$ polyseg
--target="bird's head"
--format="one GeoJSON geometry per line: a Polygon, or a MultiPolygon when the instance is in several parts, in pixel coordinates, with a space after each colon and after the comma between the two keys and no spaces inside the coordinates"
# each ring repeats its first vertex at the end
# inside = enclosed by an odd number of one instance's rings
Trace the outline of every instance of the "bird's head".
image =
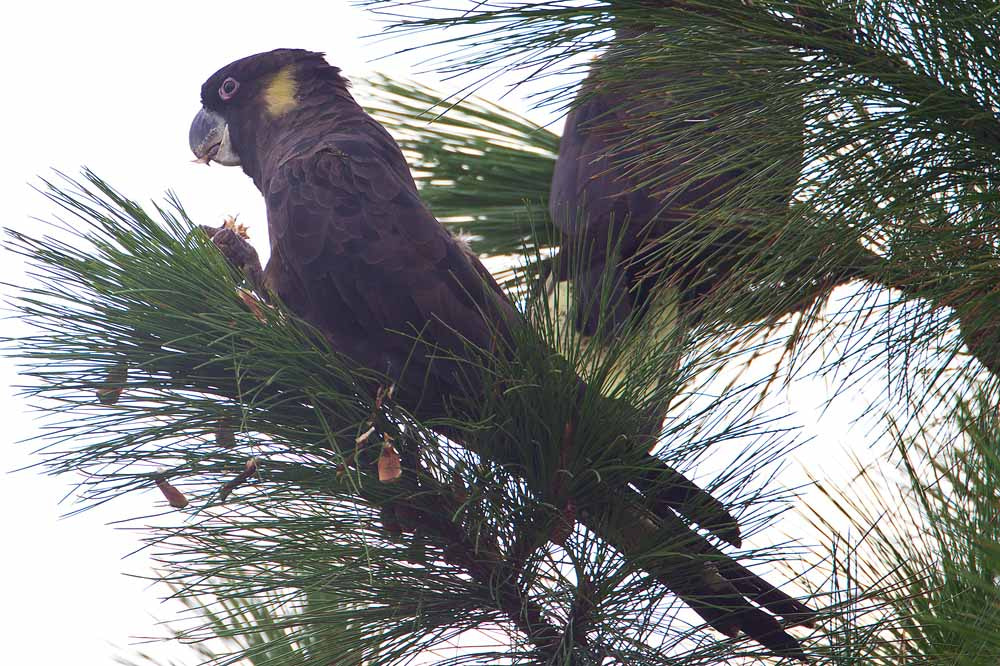
{"type": "Polygon", "coordinates": [[[346,82],[340,77],[338,69],[327,64],[322,53],[298,49],[279,49],[243,58],[227,65],[208,78],[201,88],[202,107],[193,120],[189,134],[189,144],[198,162],[207,164],[214,162],[227,166],[246,165],[257,149],[256,140],[298,109],[308,97],[318,95],[326,83],[345,88],[346,82]]]}

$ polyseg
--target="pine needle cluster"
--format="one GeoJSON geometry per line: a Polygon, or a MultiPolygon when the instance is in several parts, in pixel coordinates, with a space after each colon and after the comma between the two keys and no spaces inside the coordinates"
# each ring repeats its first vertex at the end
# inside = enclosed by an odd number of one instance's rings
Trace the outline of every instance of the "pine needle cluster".
{"type": "MultiPolygon", "coordinates": [[[[25,370],[26,393],[47,418],[40,439],[47,472],[77,475],[83,507],[158,487],[176,520],[147,534],[176,593],[207,612],[202,623],[181,630],[182,639],[233,638],[230,650],[200,655],[219,664],[405,663],[714,664],[767,659],[759,646],[708,632],[657,580],[656,563],[678,565],[678,543],[660,541],[625,555],[591,528],[610,529],[623,514],[599,504],[604,481],[627,472],[596,447],[635,426],[632,410],[586,413],[576,433],[595,448],[567,466],[563,436],[576,389],[557,348],[573,361],[587,352],[562,345],[558,326],[533,287],[554,245],[546,203],[559,137],[501,106],[481,99],[444,100],[427,87],[376,77],[364,88],[367,108],[398,137],[432,210],[483,255],[519,257],[503,278],[537,329],[510,364],[481,369],[500,376],[490,399],[448,424],[470,434],[463,449],[395,405],[388,390],[373,396],[359,387],[380,379],[353,371],[314,332],[283,310],[258,301],[200,232],[176,199],[148,208],[128,199],[92,173],[47,184],[46,194],[66,216],[45,234],[10,232],[8,246],[33,268],[13,307],[33,332],[11,343],[25,370]],[[563,501],[571,495],[592,522],[583,527],[563,501]]],[[[870,493],[818,481],[831,501],[811,516],[824,539],[812,554],[792,543],[730,552],[766,575],[788,568],[820,617],[815,631],[799,633],[815,663],[991,663],[996,660],[996,476],[1000,442],[991,372],[1000,370],[997,298],[996,156],[1000,148],[996,53],[1000,29],[994,4],[969,0],[613,1],[480,2],[458,13],[431,2],[363,2],[390,18],[396,31],[421,33],[455,48],[438,64],[446,72],[520,71],[526,79],[549,76],[602,49],[619,49],[618,65],[602,73],[604,86],[644,83],[648,94],[674,100],[632,128],[632,141],[653,147],[631,167],[651,189],[686,176],[665,168],[671,147],[697,148],[709,173],[759,163],[764,145],[796,143],[804,155],[794,174],[777,160],[696,218],[709,229],[762,209],[728,288],[708,301],[686,346],[683,400],[667,422],[660,457],[691,474],[709,459],[733,461],[698,479],[739,515],[749,536],[770,525],[792,500],[767,482],[797,438],[779,417],[757,410],[770,379],[728,374],[727,363],[785,347],[783,373],[820,352],[837,391],[848,391],[874,376],[887,383],[876,404],[898,435],[887,478],[865,473],[870,493]],[[790,176],[796,185],[793,205],[774,211],[772,184],[790,176]],[[692,117],[712,124],[707,134],[679,122],[692,117]]],[[[622,404],[641,402],[642,389],[668,360],[652,352],[633,366],[632,380],[614,388],[622,404]]],[[[705,240],[683,236],[663,239],[663,256],[705,240]]],[[[566,106],[573,91],[555,85],[545,103],[566,106]]]]}

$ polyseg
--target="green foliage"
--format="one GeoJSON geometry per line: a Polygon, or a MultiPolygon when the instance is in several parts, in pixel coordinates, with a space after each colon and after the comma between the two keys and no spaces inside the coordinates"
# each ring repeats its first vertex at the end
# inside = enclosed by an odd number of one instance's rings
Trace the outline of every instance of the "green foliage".
{"type": "MultiPolygon", "coordinates": [[[[499,378],[483,404],[466,406],[446,425],[463,433],[464,449],[436,436],[384,396],[381,406],[370,389],[385,379],[350,371],[311,330],[280,309],[257,303],[258,314],[237,293],[239,280],[175,200],[152,215],[88,172],[84,183],[51,184],[47,195],[72,218],[47,237],[11,232],[9,248],[27,258],[37,281],[21,288],[14,306],[35,334],[13,342],[30,382],[25,391],[50,418],[45,427],[44,464],[50,473],[83,473],[80,495],[86,506],[168,482],[190,500],[184,520],[149,534],[179,595],[217,599],[260,623],[251,634],[233,618],[182,631],[182,638],[241,637],[243,648],[217,657],[217,663],[233,663],[246,654],[276,664],[332,661],[349,654],[371,663],[394,664],[477,629],[509,634],[509,640],[460,652],[457,661],[577,663],[653,663],[670,653],[697,663],[733,651],[760,655],[760,646],[713,636],[678,608],[659,580],[663,568],[689,567],[701,557],[685,554],[686,536],[649,516],[636,523],[630,500],[610,501],[606,488],[642,470],[624,451],[622,433],[635,432],[637,412],[624,402],[587,398],[577,420],[573,456],[566,452],[565,427],[577,396],[576,378],[538,336],[518,341],[518,358],[484,365],[499,378]],[[377,465],[390,441],[407,470],[397,483],[381,482],[377,465]],[[607,538],[632,539],[627,558],[609,547],[607,538]],[[302,610],[267,624],[278,603],[302,610]],[[573,527],[566,498],[572,498],[582,526],[573,527]],[[633,541],[639,532],[653,537],[643,544],[633,541]]],[[[728,505],[741,510],[745,533],[751,536],[783,508],[782,500],[758,480],[792,442],[777,419],[753,416],[747,394],[736,391],[670,426],[664,459],[684,470],[712,450],[736,458],[708,487],[728,505]]],[[[742,562],[780,560],[782,548],[740,551],[742,562]]]]}
{"type": "MultiPolygon", "coordinates": [[[[903,465],[859,466],[857,478],[844,488],[825,480],[816,481],[826,498],[802,509],[824,541],[800,561],[783,567],[802,576],[802,586],[814,589],[815,599],[828,598],[835,610],[821,628],[827,640],[820,642],[814,663],[861,664],[968,665],[994,663],[1000,653],[1000,591],[996,583],[1000,570],[1000,541],[996,487],[1000,486],[1000,426],[993,396],[982,394],[974,402],[957,401],[955,408],[961,433],[945,440],[900,439],[898,452],[903,465]]],[[[220,612],[205,610],[218,636],[266,634],[264,628],[281,624],[274,618],[239,619],[247,612],[241,602],[230,600],[222,606],[237,619],[224,621],[220,612]]],[[[276,598],[267,612],[282,613],[287,604],[276,598]]],[[[251,657],[251,663],[262,664],[268,661],[251,657]]]]}
{"type": "MultiPolygon", "coordinates": [[[[352,607],[328,591],[311,590],[302,602],[291,601],[275,593],[265,593],[253,601],[243,597],[217,598],[193,596],[171,586],[193,617],[188,619],[199,624],[194,628],[180,630],[181,621],[172,622],[174,640],[189,642],[192,659],[222,663],[230,660],[259,666],[296,660],[302,663],[335,663],[347,666],[361,666],[361,659],[350,651],[350,645],[359,643],[353,616],[343,618],[343,612],[352,607]],[[301,632],[296,627],[307,617],[323,617],[324,630],[320,632],[301,632]],[[209,640],[199,640],[198,636],[206,636],[209,640]]],[[[131,656],[121,655],[115,660],[124,666],[160,665],[165,663],[152,652],[136,650],[131,656]]],[[[247,571],[243,575],[254,576],[253,571],[247,571]]]]}
{"type": "MultiPolygon", "coordinates": [[[[185,520],[148,536],[161,550],[167,578],[185,598],[218,600],[203,625],[181,631],[184,639],[231,637],[239,641],[229,654],[201,653],[219,663],[402,663],[483,628],[504,640],[449,653],[438,663],[723,663],[735,658],[764,659],[754,646],[709,634],[664,593],[651,562],[677,562],[673,542],[625,558],[583,526],[552,542],[567,521],[563,492],[598,506],[601,477],[635,471],[601,458],[600,445],[635,426],[631,409],[594,410],[580,426],[590,447],[564,486],[552,483],[573,387],[557,379],[564,366],[541,341],[561,346],[549,312],[529,298],[525,306],[542,335],[523,341],[520,362],[503,369],[508,380],[475,418],[456,419],[473,451],[440,439],[389,401],[378,410],[364,389],[380,378],[349,371],[311,331],[280,310],[264,308],[264,323],[235,294],[235,276],[174,203],[152,216],[89,173],[88,184],[54,186],[48,193],[73,219],[48,237],[13,234],[10,245],[35,267],[14,306],[35,333],[16,342],[34,402],[51,416],[43,437],[46,468],[53,473],[83,473],[82,498],[89,505],[168,480],[192,499],[185,520]],[[385,434],[405,458],[419,447],[419,472],[396,484],[381,483],[375,471],[385,434]],[[258,468],[224,503],[221,491],[253,458],[258,468]],[[96,403],[95,390],[116,391],[123,394],[113,406],[96,403]],[[378,432],[355,445],[371,424],[378,432]]],[[[817,663],[994,663],[998,654],[996,493],[1000,439],[995,395],[955,368],[955,357],[969,351],[996,373],[1000,343],[994,285],[997,266],[997,16],[994,2],[912,0],[701,2],[483,1],[456,14],[429,2],[364,2],[396,12],[397,30],[420,31],[455,47],[441,64],[448,71],[519,69],[527,77],[554,71],[608,46],[616,29],[626,56],[601,76],[607,86],[634,83],[681,101],[652,112],[633,129],[633,140],[658,147],[632,166],[650,187],[698,176],[666,168],[670,146],[698,145],[709,173],[746,164],[747,147],[801,135],[804,154],[794,206],[756,220],[752,255],[706,316],[688,354],[693,374],[720,373],[725,361],[774,347],[760,335],[792,320],[792,363],[820,349],[839,390],[849,390],[879,372],[890,378],[880,406],[899,423],[898,471],[860,476],[868,486],[844,491],[821,481],[831,505],[815,507],[813,519],[827,540],[800,564],[793,546],[742,553],[762,563],[787,561],[824,612],[808,646],[817,663]],[[713,130],[707,137],[676,121],[710,117],[713,130]],[[849,284],[827,310],[821,304],[834,286],[849,284]],[[769,122],[746,123],[748,107],[769,122]]],[[[469,98],[450,105],[424,86],[374,79],[366,106],[401,139],[430,207],[483,254],[524,256],[525,268],[505,275],[512,289],[531,284],[551,244],[545,201],[558,142],[553,134],[495,104],[469,98]]],[[[741,515],[751,534],[770,523],[788,499],[763,479],[793,442],[780,421],[754,411],[770,382],[733,379],[725,390],[693,400],[670,424],[664,458],[686,470],[711,454],[721,472],[707,484],[741,515]]],[[[733,189],[700,223],[730,222],[773,194],[766,178],[733,189]]],[[[628,400],[665,361],[653,353],[618,396],[628,400]]],[[[569,91],[554,87],[548,101],[564,105],[569,91]]],[[[616,513],[591,525],[606,530],[616,513]]]]}
{"type": "Polygon", "coordinates": [[[955,432],[945,437],[927,432],[898,440],[898,466],[891,464],[860,466],[853,482],[843,488],[826,480],[816,481],[826,498],[804,510],[824,540],[811,559],[815,567],[805,577],[815,582],[826,572],[832,578],[846,579],[841,589],[854,589],[861,602],[838,622],[854,629],[838,647],[842,658],[872,663],[899,664],[993,664],[1000,654],[997,576],[1000,572],[996,490],[1000,465],[1000,427],[995,406],[997,395],[982,393],[971,401],[957,400],[954,405],[955,432]]]}
{"type": "MultiPolygon", "coordinates": [[[[644,96],[672,100],[635,123],[622,150],[641,143],[652,146],[631,168],[651,188],[746,164],[758,157],[753,151],[789,134],[802,136],[803,159],[793,207],[754,221],[752,241],[738,273],[705,315],[706,323],[751,324],[737,345],[746,345],[766,327],[800,313],[808,315],[797,324],[797,346],[811,348],[792,355],[805,358],[826,342],[835,342],[852,368],[851,381],[889,362],[902,390],[914,367],[932,367],[939,374],[965,343],[984,365],[995,369],[999,335],[992,321],[992,287],[998,264],[994,179],[1000,140],[1000,122],[996,117],[996,66],[993,48],[999,31],[993,3],[868,0],[848,3],[817,0],[706,3],[694,0],[660,3],[639,0],[515,2],[482,2],[458,9],[421,1],[399,4],[385,0],[369,0],[359,3],[389,16],[392,32],[421,35],[423,44],[449,45],[448,54],[431,61],[446,73],[473,72],[482,79],[497,71],[519,71],[527,78],[577,69],[580,58],[611,47],[622,55],[602,66],[601,84],[625,88],[637,81],[644,96]],[[697,152],[699,173],[689,174],[668,159],[689,142],[697,152]],[[822,322],[818,308],[833,287],[855,281],[822,322]],[[697,132],[690,118],[711,119],[712,133],[697,132]],[[881,343],[870,344],[872,331],[878,331],[881,343]]],[[[753,202],[768,199],[771,180],[762,173],[722,196],[712,211],[701,211],[693,229],[731,226],[753,202]]],[[[665,247],[693,246],[702,241],[688,235],[664,239],[665,247]]],[[[550,100],[565,105],[568,91],[555,85],[550,100]]],[[[435,178],[450,177],[444,165],[435,178]]]]}

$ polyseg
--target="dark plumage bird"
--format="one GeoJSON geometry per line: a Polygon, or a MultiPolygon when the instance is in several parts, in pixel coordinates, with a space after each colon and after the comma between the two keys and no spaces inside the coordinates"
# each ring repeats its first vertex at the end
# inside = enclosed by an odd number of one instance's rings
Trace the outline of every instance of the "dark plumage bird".
{"type": "MultiPolygon", "coordinates": [[[[326,63],[321,54],[302,50],[282,49],[237,60],[211,76],[201,88],[202,108],[191,125],[190,144],[199,161],[241,166],[264,196],[272,256],[262,272],[253,249],[230,229],[214,234],[214,243],[260,287],[276,294],[290,311],[319,329],[335,350],[358,368],[378,371],[394,383],[396,400],[421,420],[451,415],[452,401],[485,390],[459,361],[475,354],[502,354],[526,323],[477,258],[463,248],[423,205],[403,155],[391,136],[356,103],[338,69],[326,63]]],[[[727,557],[677,519],[673,509],[728,539],[739,542],[730,516],[720,504],[681,475],[646,456],[649,472],[631,483],[646,492],[664,524],[683,532],[688,553],[714,558],[710,565],[694,557],[685,570],[658,570],[655,575],[717,628],[734,636],[742,630],[779,653],[803,657],[797,642],[782,630],[772,613],[794,622],[810,622],[813,612],[727,557]]],[[[610,490],[614,495],[636,494],[624,485],[610,490]]],[[[601,533],[605,526],[586,522],[587,526],[601,533]]],[[[624,548],[631,544],[608,539],[624,548]]]]}
{"type": "MultiPolygon", "coordinates": [[[[679,361],[686,329],[703,315],[707,305],[720,294],[739,293],[749,278],[737,270],[759,260],[769,218],[782,219],[802,166],[802,143],[785,119],[770,117],[758,103],[743,100],[706,78],[699,63],[679,63],[655,70],[648,64],[646,35],[669,41],[669,30],[651,27],[619,30],[607,51],[593,61],[566,118],[550,190],[549,211],[560,234],[560,250],[545,284],[552,308],[566,320],[565,327],[601,350],[626,329],[644,345],[657,345],[679,361]],[[731,214],[736,196],[749,215],[731,214]],[[738,123],[740,131],[723,133],[721,122],[738,123]],[[721,117],[705,108],[706,98],[726,114],[721,117]],[[746,192],[747,176],[753,176],[753,197],[746,192]],[[651,126],[656,128],[655,141],[647,137],[651,126]]],[[[741,79],[751,81],[760,73],[748,67],[741,79]]],[[[672,381],[673,368],[666,367],[660,381],[672,381]]]]}

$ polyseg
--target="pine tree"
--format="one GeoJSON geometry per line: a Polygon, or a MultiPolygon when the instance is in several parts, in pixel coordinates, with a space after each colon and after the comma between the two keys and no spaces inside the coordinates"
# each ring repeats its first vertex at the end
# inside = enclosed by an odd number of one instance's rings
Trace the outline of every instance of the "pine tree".
{"type": "MultiPolygon", "coordinates": [[[[674,116],[712,118],[717,129],[700,148],[723,168],[744,136],[739,113],[750,105],[804,127],[804,166],[794,206],[759,223],[758,241],[738,269],[740,288],[716,295],[686,349],[687,400],[664,432],[663,458],[683,470],[726,445],[741,448],[732,466],[707,482],[753,534],[767,526],[789,499],[767,485],[767,475],[795,437],[753,408],[774,383],[740,374],[709,399],[701,391],[711,379],[767,345],[789,349],[776,373],[794,374],[801,358],[825,351],[824,367],[844,392],[882,367],[892,380],[876,404],[896,426],[904,510],[897,533],[882,521],[883,492],[851,503],[830,487],[831,507],[815,509],[815,520],[829,535],[828,549],[804,556],[793,544],[738,552],[741,561],[804,571],[799,590],[821,614],[816,630],[799,632],[817,662],[976,663],[995,661],[995,480],[1000,442],[995,411],[996,329],[992,279],[997,261],[992,186],[1000,129],[996,116],[995,5],[973,2],[555,2],[484,2],[460,14],[435,9],[431,3],[369,3],[393,13],[399,31],[465,25],[445,70],[519,68],[527,77],[556,68],[569,56],[600,51],[619,30],[642,56],[606,73],[607,80],[649,80],[650,94],[683,95],[687,103],[650,116],[635,140],[670,145],[674,116]],[[669,83],[655,73],[695,63],[704,80],[669,83]]],[[[628,558],[580,526],[510,462],[528,458],[524,450],[499,460],[442,442],[385,397],[370,400],[354,388],[356,380],[301,323],[249,295],[175,200],[148,212],[88,172],[83,180],[49,183],[48,195],[73,218],[55,235],[34,238],[14,232],[8,245],[35,265],[37,282],[22,287],[16,309],[38,333],[16,342],[39,405],[51,414],[46,464],[52,473],[86,472],[82,493],[92,503],[155,485],[191,518],[151,535],[182,595],[210,595],[276,621],[282,632],[245,649],[274,663],[399,663],[463,636],[492,641],[438,658],[439,663],[715,663],[765,657],[762,648],[708,632],[650,576],[650,561],[671,555],[655,544],[628,558]],[[325,415],[333,410],[356,425],[356,450],[335,450],[325,415]],[[403,478],[394,480],[394,440],[419,440],[420,460],[402,460],[403,478]],[[275,616],[282,603],[301,611],[275,616]]],[[[401,139],[435,214],[467,235],[477,253],[521,256],[504,277],[551,344],[561,334],[534,287],[552,243],[545,203],[558,138],[494,104],[468,99],[453,105],[426,88],[378,79],[368,106],[401,139]]],[[[571,384],[525,374],[516,389],[482,407],[480,451],[492,451],[497,424],[557,468],[571,384]]],[[[617,391],[628,399],[664,361],[652,353],[617,391]]],[[[705,216],[705,225],[734,214],[753,192],[752,182],[705,216]]],[[[625,428],[604,415],[581,426],[596,435],[625,428]]],[[[523,352],[545,368],[548,349],[523,352]]],[[[263,635],[259,626],[224,630],[230,634],[263,635]]],[[[651,185],[666,176],[647,165],[651,185]]]]}

